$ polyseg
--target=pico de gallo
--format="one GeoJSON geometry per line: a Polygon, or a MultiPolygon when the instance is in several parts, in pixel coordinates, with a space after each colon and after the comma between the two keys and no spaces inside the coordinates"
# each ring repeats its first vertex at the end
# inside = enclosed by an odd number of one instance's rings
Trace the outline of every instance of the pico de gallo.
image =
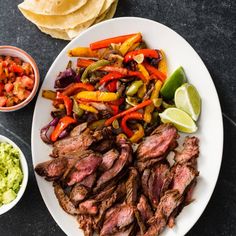
{"type": "Polygon", "coordinates": [[[133,143],[137,143],[146,135],[150,134],[155,127],[159,124],[160,120],[158,116],[159,112],[163,111],[165,105],[160,95],[160,90],[167,76],[167,65],[165,55],[163,50],[152,49],[148,48],[140,32],[134,34],[124,35],[99,41],[92,43],[87,47],[79,47],[69,50],[68,55],[71,57],[78,57],[75,66],[70,60],[66,69],[57,76],[54,86],[55,90],[43,90],[42,96],[51,100],[54,108],[51,113],[52,121],[41,130],[41,137],[45,143],[52,143],[61,138],[65,137],[74,126],[84,122],[88,122],[90,130],[105,126],[111,126],[113,130],[116,134],[121,133],[125,134],[133,143]]]}
{"type": "Polygon", "coordinates": [[[33,69],[30,63],[22,61],[19,57],[4,56],[0,56],[0,107],[10,107],[18,104],[28,98],[34,86],[35,77],[33,69]]]}

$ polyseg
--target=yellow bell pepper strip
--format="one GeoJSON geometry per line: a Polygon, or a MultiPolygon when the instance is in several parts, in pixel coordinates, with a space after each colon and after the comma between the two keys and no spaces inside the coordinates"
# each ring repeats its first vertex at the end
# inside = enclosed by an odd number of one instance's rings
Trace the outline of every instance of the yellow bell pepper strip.
{"type": "Polygon", "coordinates": [[[98,61],[93,63],[86,68],[81,77],[81,81],[84,83],[88,82],[87,75],[88,77],[88,74],[97,70],[102,67],[106,66],[107,65],[111,63],[107,60],[100,60],[98,61]]]}
{"type": "Polygon", "coordinates": [[[54,142],[56,141],[62,132],[63,131],[71,124],[76,123],[77,121],[69,116],[64,116],[66,117],[61,118],[53,131],[50,137],[51,141],[54,142]]]}
{"type": "Polygon", "coordinates": [[[115,37],[109,38],[95,42],[94,42],[90,44],[90,48],[91,50],[95,50],[108,47],[109,46],[113,43],[115,44],[122,43],[128,39],[132,37],[137,34],[131,34],[127,35],[123,35],[115,37]]]}
{"type": "Polygon", "coordinates": [[[131,119],[134,120],[141,120],[143,119],[143,115],[141,113],[137,112],[131,112],[133,113],[126,114],[122,119],[121,123],[121,127],[123,131],[129,138],[133,136],[134,132],[128,127],[126,122],[131,119]]]}
{"type": "Polygon", "coordinates": [[[96,113],[97,115],[98,111],[98,110],[93,107],[89,105],[84,104],[80,103],[82,104],[79,104],[79,108],[85,111],[91,112],[92,113],[96,113]]]}
{"type": "Polygon", "coordinates": [[[141,124],[137,123],[136,125],[135,123],[135,128],[139,129],[133,134],[133,135],[130,139],[130,140],[132,143],[136,143],[141,139],[145,136],[143,135],[145,135],[143,126],[141,124]]]}
{"type": "Polygon", "coordinates": [[[161,79],[159,80],[165,81],[166,77],[166,75],[158,70],[158,69],[151,65],[146,62],[143,63],[143,64],[149,73],[149,74],[154,75],[156,79],[161,79]]]}
{"type": "Polygon", "coordinates": [[[134,57],[140,54],[143,54],[146,59],[146,57],[151,58],[157,58],[155,59],[159,58],[159,54],[157,50],[151,49],[140,49],[138,50],[132,51],[126,54],[124,58],[124,62],[126,63],[134,59],[134,57]]]}
{"type": "Polygon", "coordinates": [[[161,59],[162,58],[158,64],[158,70],[167,76],[168,67],[167,66],[167,61],[166,56],[163,50],[160,50],[161,55],[161,59]]]}
{"type": "Polygon", "coordinates": [[[105,119],[103,119],[101,120],[95,121],[89,125],[89,129],[91,130],[95,130],[103,127],[105,122],[105,119]]]}
{"type": "Polygon", "coordinates": [[[139,88],[138,93],[137,92],[138,97],[142,99],[146,93],[147,91],[147,85],[144,83],[142,87],[139,88]]]}
{"type": "Polygon", "coordinates": [[[126,95],[129,96],[133,96],[137,93],[139,89],[143,84],[144,83],[140,80],[132,82],[127,91],[126,90],[126,95]]]}
{"type": "Polygon", "coordinates": [[[140,43],[141,42],[137,42],[135,43],[129,48],[128,52],[133,51],[137,48],[139,47],[140,43]]]}
{"type": "Polygon", "coordinates": [[[136,43],[141,41],[142,40],[142,36],[141,33],[138,33],[133,36],[124,41],[120,47],[119,51],[120,51],[123,56],[127,53],[130,48],[136,43]]]}
{"type": "Polygon", "coordinates": [[[116,93],[109,92],[93,91],[83,91],[81,92],[80,92],[76,95],[76,99],[86,99],[95,101],[106,102],[114,101],[118,99],[119,97],[120,96],[116,93]]]}
{"type": "Polygon", "coordinates": [[[131,97],[127,96],[125,100],[127,104],[129,104],[131,106],[135,106],[139,103],[138,102],[137,98],[133,97],[131,97]]]}
{"type": "Polygon", "coordinates": [[[146,100],[141,103],[133,107],[129,108],[129,109],[122,112],[106,120],[105,125],[107,126],[111,125],[114,120],[122,117],[132,112],[134,112],[143,108],[151,104],[153,102],[150,100],[146,100]]]}
{"type": "Polygon", "coordinates": [[[77,62],[77,66],[80,67],[87,67],[91,65],[91,64],[95,62],[92,60],[86,59],[78,58],[77,62]]]}
{"type": "Polygon", "coordinates": [[[73,107],[72,101],[69,97],[59,92],[57,92],[57,96],[56,99],[63,100],[66,110],[67,117],[68,115],[69,117],[72,113],[72,105],[73,107]]]}
{"type": "Polygon", "coordinates": [[[65,88],[65,90],[61,93],[66,96],[71,96],[78,92],[80,90],[94,91],[95,89],[93,85],[86,83],[73,83],[71,84],[65,88]]]}
{"type": "Polygon", "coordinates": [[[68,56],[73,57],[97,57],[97,55],[96,51],[91,50],[89,47],[78,47],[74,48],[68,51],[68,56]]]}
{"type": "Polygon", "coordinates": [[[56,99],[56,92],[51,90],[43,90],[42,93],[42,97],[46,98],[47,99],[52,100],[56,99]]]}
{"type": "Polygon", "coordinates": [[[138,64],[137,66],[139,71],[142,73],[146,80],[147,81],[149,81],[150,77],[149,78],[149,74],[145,67],[141,64],[138,64]]]}
{"type": "MultiPolygon", "coordinates": [[[[155,107],[153,103],[151,104],[145,108],[144,116],[144,120],[146,123],[150,123],[152,119],[152,112],[154,111],[155,107]]],[[[159,94],[162,84],[162,82],[158,80],[155,84],[154,88],[151,95],[151,100],[153,100],[157,98],[158,98],[159,94]]]]}

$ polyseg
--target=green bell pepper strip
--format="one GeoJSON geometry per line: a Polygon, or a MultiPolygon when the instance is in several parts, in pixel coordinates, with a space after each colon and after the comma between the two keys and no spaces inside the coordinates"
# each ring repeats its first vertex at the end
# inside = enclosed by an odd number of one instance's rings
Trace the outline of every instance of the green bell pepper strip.
{"type": "Polygon", "coordinates": [[[135,81],[131,84],[126,92],[126,95],[131,96],[135,95],[138,91],[141,86],[143,85],[143,82],[140,80],[136,81],[135,81]]]}

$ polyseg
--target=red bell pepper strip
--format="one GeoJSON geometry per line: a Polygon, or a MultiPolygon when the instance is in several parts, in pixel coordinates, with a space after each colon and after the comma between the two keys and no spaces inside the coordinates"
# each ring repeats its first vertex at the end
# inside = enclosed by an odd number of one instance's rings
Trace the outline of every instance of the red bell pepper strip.
{"type": "Polygon", "coordinates": [[[108,126],[116,119],[117,119],[124,116],[125,115],[143,108],[144,107],[150,105],[152,102],[152,100],[147,100],[145,101],[144,101],[141,103],[133,107],[118,114],[106,120],[105,125],[108,126]]]}
{"type": "Polygon", "coordinates": [[[122,74],[122,76],[128,77],[131,76],[135,76],[139,78],[144,81],[146,81],[146,79],[143,74],[138,71],[132,71],[125,68],[118,67],[114,66],[105,66],[100,69],[101,70],[109,72],[114,72],[122,74]]]}
{"type": "Polygon", "coordinates": [[[86,59],[78,58],[77,62],[77,66],[80,67],[87,67],[93,63],[95,62],[92,60],[86,59]]]}
{"type": "Polygon", "coordinates": [[[123,103],[125,99],[124,98],[120,98],[114,101],[107,102],[107,104],[111,105],[115,105],[119,106],[123,104],[121,103],[123,103]]]}
{"type": "Polygon", "coordinates": [[[143,115],[141,113],[137,112],[133,112],[131,113],[130,113],[126,115],[122,118],[121,125],[121,127],[124,132],[129,138],[133,136],[134,132],[130,129],[128,127],[126,123],[128,120],[133,119],[137,120],[141,120],[143,119],[143,115]]]}
{"type": "Polygon", "coordinates": [[[127,53],[125,57],[124,58],[124,62],[126,63],[134,59],[134,57],[140,54],[143,54],[146,59],[146,57],[151,58],[159,58],[159,54],[157,50],[151,49],[141,49],[139,50],[132,51],[128,53],[127,53]]]}
{"type": "Polygon", "coordinates": [[[114,80],[110,82],[106,85],[107,90],[110,92],[116,92],[117,90],[117,80],[114,80]]]}
{"type": "Polygon", "coordinates": [[[160,81],[165,81],[166,77],[166,75],[153,66],[149,64],[146,62],[143,63],[144,66],[151,75],[152,78],[153,74],[156,78],[162,80],[160,81]]]}
{"type": "Polygon", "coordinates": [[[94,91],[95,89],[93,85],[86,83],[73,83],[71,84],[65,88],[65,90],[61,93],[66,96],[71,96],[73,95],[80,90],[94,91]]]}
{"type": "Polygon", "coordinates": [[[113,115],[117,115],[119,112],[119,106],[115,105],[110,105],[111,108],[113,112],[113,115]]]}
{"type": "Polygon", "coordinates": [[[76,120],[68,116],[64,116],[66,117],[61,118],[58,123],[51,135],[50,138],[52,142],[55,142],[58,138],[62,132],[64,130],[71,124],[76,123],[76,120]]]}
{"type": "Polygon", "coordinates": [[[109,73],[102,78],[99,83],[100,83],[100,85],[108,82],[112,80],[116,80],[123,77],[123,74],[122,74],[118,72],[111,72],[109,73]]]}
{"type": "Polygon", "coordinates": [[[24,70],[21,66],[14,64],[13,64],[11,68],[12,68],[12,70],[14,73],[23,74],[24,70]]]}
{"type": "Polygon", "coordinates": [[[119,44],[117,43],[122,43],[128,39],[129,38],[137,34],[128,34],[130,35],[125,35],[109,38],[99,41],[95,42],[90,44],[90,48],[93,50],[95,50],[108,47],[111,43],[114,43],[119,44]]]}
{"type": "Polygon", "coordinates": [[[58,91],[56,99],[62,99],[66,108],[66,112],[67,116],[70,116],[72,114],[72,110],[73,104],[71,99],[67,96],[59,92],[58,91]]]}

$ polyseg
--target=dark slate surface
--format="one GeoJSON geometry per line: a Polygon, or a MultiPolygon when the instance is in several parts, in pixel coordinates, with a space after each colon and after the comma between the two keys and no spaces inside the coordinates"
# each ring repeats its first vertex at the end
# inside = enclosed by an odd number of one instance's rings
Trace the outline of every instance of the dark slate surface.
{"type": "MultiPolygon", "coordinates": [[[[218,235],[225,236],[236,235],[236,185],[235,181],[236,171],[236,88],[236,69],[235,65],[236,59],[236,2],[232,0],[169,0],[165,1],[153,0],[120,0],[116,16],[136,16],[148,18],[158,21],[172,28],[184,37],[197,51],[207,66],[211,74],[218,92],[223,112],[225,134],[224,135],[224,150],[222,167],[217,185],[211,200],[202,216],[187,235],[193,236],[201,235],[212,236],[218,235]]],[[[45,206],[38,190],[33,171],[30,146],[31,124],[35,100],[29,106],[17,112],[0,114],[0,133],[14,140],[22,149],[26,155],[30,171],[28,186],[23,198],[14,209],[0,217],[0,235],[4,236],[25,235],[58,235],[65,235],[53,220],[45,206]]],[[[0,1],[0,45],[14,45],[27,51],[33,56],[38,64],[41,75],[41,82],[54,59],[68,42],[53,39],[39,32],[37,28],[23,17],[17,9],[17,5],[21,0],[0,1]]]]}

